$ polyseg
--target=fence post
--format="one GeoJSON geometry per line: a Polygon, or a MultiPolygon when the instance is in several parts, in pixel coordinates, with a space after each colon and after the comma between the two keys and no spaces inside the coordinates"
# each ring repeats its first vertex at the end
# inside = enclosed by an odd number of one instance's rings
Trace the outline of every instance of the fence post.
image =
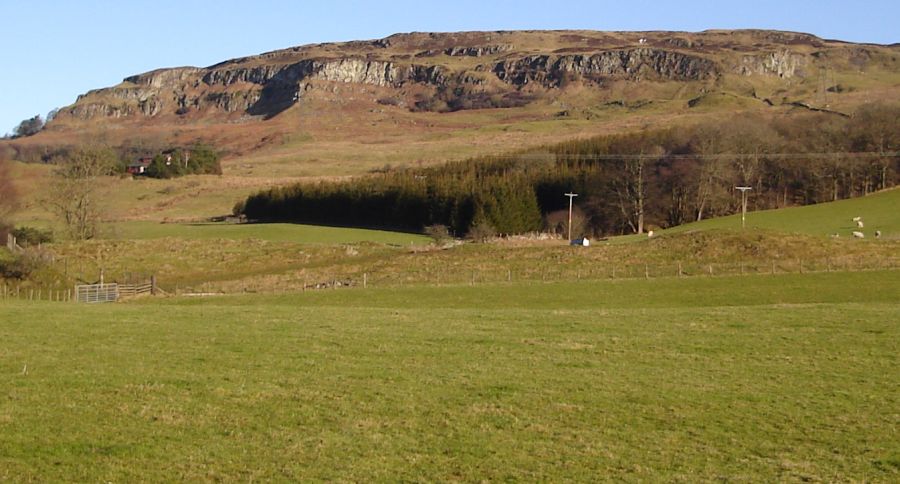
{"type": "Polygon", "coordinates": [[[364,273],[363,276],[363,288],[367,288],[367,273],[364,273]]]}
{"type": "Polygon", "coordinates": [[[511,269],[508,269],[507,274],[507,282],[511,282],[511,269]]]}
{"type": "Polygon", "coordinates": [[[645,263],[645,278],[648,279],[650,278],[649,272],[649,268],[648,264],[645,263]]]}

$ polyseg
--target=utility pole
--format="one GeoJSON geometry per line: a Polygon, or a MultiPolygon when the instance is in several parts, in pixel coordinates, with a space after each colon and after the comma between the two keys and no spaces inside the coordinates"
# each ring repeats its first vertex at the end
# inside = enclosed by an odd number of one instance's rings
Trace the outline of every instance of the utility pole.
{"type": "Polygon", "coordinates": [[[568,240],[571,244],[572,238],[572,221],[573,201],[574,197],[578,197],[578,194],[572,193],[566,193],[565,196],[569,197],[569,202],[568,225],[568,240]]]}
{"type": "Polygon", "coordinates": [[[752,190],[752,187],[746,186],[736,186],[735,188],[741,191],[742,203],[742,215],[741,219],[742,223],[742,229],[745,228],[745,224],[747,205],[747,191],[752,190]]]}

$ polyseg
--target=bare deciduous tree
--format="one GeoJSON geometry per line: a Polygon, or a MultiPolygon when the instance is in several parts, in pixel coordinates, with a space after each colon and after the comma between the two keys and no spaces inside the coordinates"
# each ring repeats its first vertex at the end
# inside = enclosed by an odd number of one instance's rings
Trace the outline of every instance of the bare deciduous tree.
{"type": "Polygon", "coordinates": [[[93,239],[97,234],[101,215],[101,204],[97,194],[99,178],[111,174],[116,158],[114,153],[109,147],[97,146],[87,146],[73,150],[56,170],[51,190],[46,199],[47,205],[63,222],[70,237],[77,240],[93,239]]]}

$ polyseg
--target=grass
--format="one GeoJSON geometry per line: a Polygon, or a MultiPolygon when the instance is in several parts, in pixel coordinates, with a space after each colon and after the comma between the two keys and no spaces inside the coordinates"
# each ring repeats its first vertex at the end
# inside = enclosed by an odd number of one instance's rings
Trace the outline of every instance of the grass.
{"type": "Polygon", "coordinates": [[[300,244],[349,244],[365,242],[399,245],[421,244],[431,242],[430,238],[420,234],[351,228],[332,227],[282,223],[264,224],[192,223],[162,223],[145,221],[123,222],[108,225],[106,230],[110,239],[123,240],[145,240],[172,237],[193,240],[225,239],[232,240],[258,239],[275,242],[292,242],[300,244]]]}
{"type": "MultiPolygon", "coordinates": [[[[900,238],[900,217],[897,212],[900,205],[900,189],[894,188],[863,197],[801,207],[748,212],[746,222],[748,228],[765,229],[822,236],[827,235],[838,234],[842,237],[851,237],[853,231],[859,230],[851,219],[861,216],[865,224],[864,233],[869,237],[874,237],[874,230],[880,230],[885,237],[900,238]]],[[[704,230],[740,227],[740,214],[731,216],[705,220],[700,222],[682,225],[664,231],[664,233],[677,233],[698,230],[704,230]]]]}
{"type": "Polygon", "coordinates": [[[242,296],[200,300],[170,299],[100,306],[0,301],[0,389],[0,480],[76,481],[263,480],[427,481],[520,480],[752,480],[895,481],[900,473],[897,369],[900,280],[896,271],[572,284],[516,284],[503,286],[330,291],[288,296],[242,296]]]}

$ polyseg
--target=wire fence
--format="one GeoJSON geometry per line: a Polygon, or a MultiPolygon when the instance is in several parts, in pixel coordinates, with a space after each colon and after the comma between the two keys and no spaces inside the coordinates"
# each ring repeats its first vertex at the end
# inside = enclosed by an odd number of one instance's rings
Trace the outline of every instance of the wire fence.
{"type": "Polygon", "coordinates": [[[201,296],[242,293],[286,293],[354,288],[392,288],[408,286],[445,286],[520,283],[631,280],[642,279],[717,277],[845,272],[900,270],[900,258],[873,259],[869,258],[841,258],[836,259],[808,260],[804,259],[737,262],[677,262],[661,264],[639,263],[599,265],[563,266],[544,265],[539,267],[447,268],[436,270],[432,268],[402,271],[378,271],[331,274],[300,274],[259,285],[252,280],[208,283],[190,287],[176,288],[173,292],[178,295],[201,296]]]}
{"type": "MultiPolygon", "coordinates": [[[[557,267],[547,266],[537,269],[474,269],[470,271],[432,271],[412,273],[400,273],[364,274],[353,277],[335,278],[339,287],[384,287],[408,285],[430,285],[489,284],[519,282],[541,282],[595,280],[678,278],[752,275],[768,274],[772,275],[835,272],[851,272],[900,269],[900,257],[881,260],[864,259],[812,260],[778,260],[722,263],[678,262],[663,264],[639,263],[573,267],[569,266],[557,267]]],[[[326,280],[304,288],[309,289],[333,288],[326,280]]]]}
{"type": "MultiPolygon", "coordinates": [[[[247,293],[295,293],[311,291],[344,289],[391,288],[410,286],[445,286],[522,283],[631,280],[642,279],[717,277],[871,271],[900,270],[900,257],[878,258],[844,258],[775,260],[736,262],[692,262],[561,265],[544,264],[539,266],[513,267],[420,269],[403,271],[389,270],[328,274],[305,274],[257,285],[252,280],[240,281],[210,282],[170,287],[164,290],[156,284],[156,280],[117,285],[117,296],[114,300],[146,294],[156,294],[197,297],[247,293]]],[[[0,300],[14,299],[32,301],[69,302],[78,301],[76,287],[34,287],[23,284],[7,284],[0,285],[0,300]]]]}

